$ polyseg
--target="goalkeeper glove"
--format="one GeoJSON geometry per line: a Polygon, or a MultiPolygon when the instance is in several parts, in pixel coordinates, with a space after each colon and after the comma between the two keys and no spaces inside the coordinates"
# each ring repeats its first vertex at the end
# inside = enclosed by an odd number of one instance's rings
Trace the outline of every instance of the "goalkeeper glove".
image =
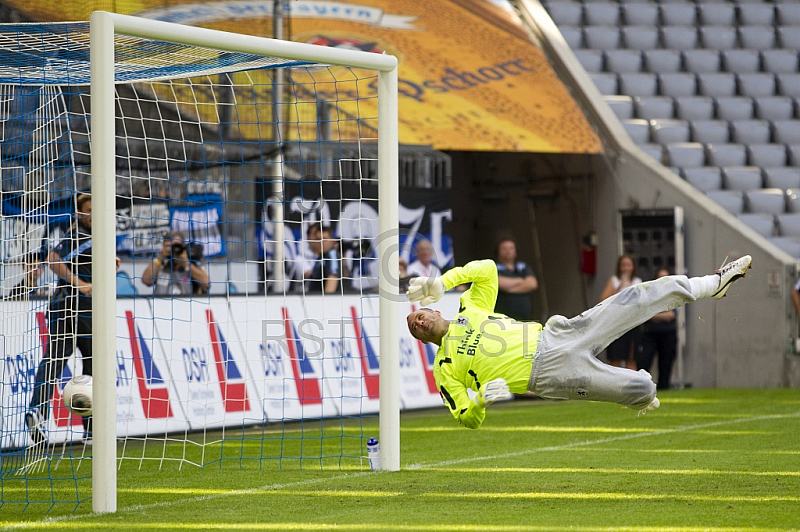
{"type": "Polygon", "coordinates": [[[487,383],[481,388],[475,396],[474,400],[479,406],[484,407],[490,405],[496,401],[502,399],[510,399],[512,395],[506,382],[503,378],[498,378],[487,383]]]}
{"type": "Polygon", "coordinates": [[[440,300],[445,291],[445,287],[439,277],[418,277],[410,281],[409,288],[406,294],[410,302],[419,301],[423,307],[440,300]]]}

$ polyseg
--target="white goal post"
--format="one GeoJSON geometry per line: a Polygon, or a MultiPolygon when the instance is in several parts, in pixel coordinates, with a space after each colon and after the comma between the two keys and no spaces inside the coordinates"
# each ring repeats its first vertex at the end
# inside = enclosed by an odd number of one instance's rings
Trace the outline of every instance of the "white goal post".
{"type": "MultiPolygon", "coordinates": [[[[398,213],[398,141],[397,60],[394,56],[325,47],[229,33],[103,12],[94,12],[90,22],[91,117],[91,181],[93,209],[93,284],[92,313],[94,321],[92,344],[94,354],[94,429],[92,497],[94,512],[116,512],[116,430],[115,343],[116,295],[114,262],[115,254],[115,34],[232,52],[240,52],[276,58],[374,70],[378,73],[377,83],[378,101],[379,257],[385,258],[399,250],[398,213]]],[[[399,353],[398,308],[391,294],[397,295],[398,261],[381,260],[379,281],[380,295],[380,407],[381,469],[399,470],[399,353]]]]}

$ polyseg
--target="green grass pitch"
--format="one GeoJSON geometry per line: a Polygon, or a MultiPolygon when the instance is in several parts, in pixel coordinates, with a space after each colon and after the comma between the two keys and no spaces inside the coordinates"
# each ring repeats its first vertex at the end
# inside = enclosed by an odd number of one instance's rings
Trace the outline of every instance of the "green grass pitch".
{"type": "MultiPolygon", "coordinates": [[[[362,472],[357,460],[345,461],[343,465],[305,461],[301,470],[295,461],[287,461],[281,471],[273,463],[227,462],[200,468],[167,464],[159,472],[155,464],[124,463],[119,473],[118,513],[111,515],[92,516],[90,503],[28,506],[7,504],[0,508],[0,530],[292,530],[579,531],[751,531],[800,529],[800,390],[691,390],[660,393],[662,408],[642,417],[616,405],[574,402],[516,401],[491,406],[485,425],[477,431],[460,428],[444,409],[407,413],[402,416],[402,470],[398,472],[362,472]]],[[[339,431],[356,437],[329,442],[360,445],[360,429],[355,422],[339,431]]],[[[377,433],[377,419],[370,419],[364,434],[377,433]]],[[[170,443],[170,454],[184,453],[186,449],[170,443]]],[[[261,445],[256,438],[243,440],[246,445],[261,445]]],[[[4,489],[19,489],[12,481],[4,489]]],[[[319,450],[320,440],[308,441],[319,450]]]]}

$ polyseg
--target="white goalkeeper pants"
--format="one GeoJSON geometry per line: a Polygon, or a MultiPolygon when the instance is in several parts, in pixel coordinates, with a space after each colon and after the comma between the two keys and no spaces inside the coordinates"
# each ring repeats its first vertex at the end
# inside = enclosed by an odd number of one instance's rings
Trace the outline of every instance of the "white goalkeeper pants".
{"type": "Polygon", "coordinates": [[[546,399],[559,400],[573,399],[610,402],[641,409],[649,405],[656,394],[656,387],[649,373],[611,366],[596,359],[606,346],[629,330],[644,323],[657,313],[673,309],[697,299],[692,292],[692,283],[683,275],[666,277],[629,287],[570,320],[557,314],[547,321],[540,335],[529,384],[529,390],[546,399]]]}

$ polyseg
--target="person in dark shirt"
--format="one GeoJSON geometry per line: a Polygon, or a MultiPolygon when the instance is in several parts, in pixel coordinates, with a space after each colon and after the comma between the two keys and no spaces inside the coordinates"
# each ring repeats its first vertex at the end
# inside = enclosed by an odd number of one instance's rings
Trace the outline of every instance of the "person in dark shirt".
{"type": "Polygon", "coordinates": [[[499,289],[495,310],[497,312],[518,320],[528,321],[533,319],[531,293],[537,289],[538,282],[531,268],[523,261],[517,260],[517,248],[516,241],[511,238],[504,238],[498,241],[495,250],[495,261],[497,265],[499,289]]]}
{"type": "Polygon", "coordinates": [[[338,292],[341,274],[341,262],[335,240],[332,237],[332,231],[330,227],[325,227],[321,229],[319,238],[315,240],[310,239],[307,243],[314,258],[306,264],[304,277],[305,293],[310,294],[329,294],[338,292]]]}

